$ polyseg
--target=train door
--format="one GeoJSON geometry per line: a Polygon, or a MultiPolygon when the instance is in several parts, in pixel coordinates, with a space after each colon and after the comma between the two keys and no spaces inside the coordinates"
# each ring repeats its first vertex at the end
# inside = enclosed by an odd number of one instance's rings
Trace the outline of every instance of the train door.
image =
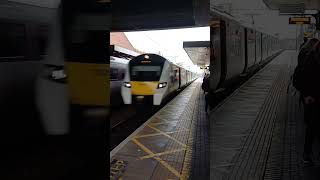
{"type": "Polygon", "coordinates": [[[210,56],[210,64],[209,68],[210,74],[210,89],[213,90],[217,89],[221,81],[222,83],[224,79],[225,79],[227,70],[226,61],[226,25],[225,21],[218,19],[217,20],[213,20],[211,21],[210,30],[210,47],[211,51],[210,56]]]}
{"type": "Polygon", "coordinates": [[[174,90],[177,90],[179,87],[180,82],[179,81],[179,67],[177,66],[173,66],[174,70],[173,72],[174,74],[174,90]]]}
{"type": "Polygon", "coordinates": [[[179,88],[181,88],[181,68],[179,66],[178,70],[179,76],[179,88]]]}
{"type": "Polygon", "coordinates": [[[257,31],[255,31],[254,36],[255,36],[254,49],[254,57],[255,61],[254,64],[257,64],[258,63],[257,54],[257,31]]]}
{"type": "Polygon", "coordinates": [[[261,61],[261,33],[256,31],[256,44],[255,42],[256,46],[255,44],[256,54],[255,52],[256,60],[256,64],[259,64],[261,61]]]}
{"type": "Polygon", "coordinates": [[[189,72],[190,71],[186,70],[186,83],[188,84],[190,80],[189,77],[189,72]]]}
{"type": "Polygon", "coordinates": [[[252,69],[256,63],[256,48],[255,46],[256,42],[256,38],[255,31],[252,29],[247,29],[246,43],[247,51],[246,49],[247,57],[247,70],[252,71],[252,69]]]}
{"type": "Polygon", "coordinates": [[[243,73],[247,73],[246,72],[248,68],[248,58],[249,60],[248,55],[248,29],[246,28],[244,28],[244,40],[245,54],[245,66],[243,72],[243,73]]]}
{"type": "Polygon", "coordinates": [[[264,41],[263,36],[262,32],[261,34],[260,32],[260,47],[261,51],[260,62],[264,61],[263,60],[263,52],[264,54],[263,45],[264,41]]]}
{"type": "Polygon", "coordinates": [[[181,69],[181,87],[183,87],[186,83],[186,70],[185,69],[181,69]]]}
{"type": "Polygon", "coordinates": [[[169,88],[169,92],[172,92],[178,89],[179,87],[179,67],[173,64],[171,64],[169,68],[170,77],[169,80],[170,78],[169,88]]]}
{"type": "Polygon", "coordinates": [[[261,61],[264,62],[267,56],[266,53],[267,53],[266,48],[266,44],[267,42],[265,33],[264,35],[263,33],[261,37],[262,37],[261,49],[262,47],[261,51],[262,49],[262,57],[261,61]]]}

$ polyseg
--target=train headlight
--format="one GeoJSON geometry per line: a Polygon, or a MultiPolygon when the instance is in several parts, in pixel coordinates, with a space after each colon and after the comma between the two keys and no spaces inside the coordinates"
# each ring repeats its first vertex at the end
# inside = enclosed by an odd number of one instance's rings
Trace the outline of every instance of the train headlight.
{"type": "Polygon", "coordinates": [[[129,82],[125,82],[123,83],[124,87],[129,88],[131,88],[131,84],[129,82]]]}
{"type": "Polygon", "coordinates": [[[167,86],[167,82],[163,82],[158,84],[158,88],[163,88],[167,86]]]}

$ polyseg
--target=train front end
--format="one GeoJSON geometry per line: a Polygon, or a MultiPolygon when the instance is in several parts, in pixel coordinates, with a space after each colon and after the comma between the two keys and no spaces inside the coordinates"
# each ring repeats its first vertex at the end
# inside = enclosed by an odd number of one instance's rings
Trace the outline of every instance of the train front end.
{"type": "Polygon", "coordinates": [[[138,56],[133,59],[129,62],[125,77],[124,82],[121,89],[121,93],[125,104],[137,104],[141,103],[146,104],[160,105],[163,98],[167,91],[168,85],[168,81],[163,72],[164,69],[168,69],[165,67],[167,60],[159,55],[151,54],[144,54],[139,56],[138,56]]]}

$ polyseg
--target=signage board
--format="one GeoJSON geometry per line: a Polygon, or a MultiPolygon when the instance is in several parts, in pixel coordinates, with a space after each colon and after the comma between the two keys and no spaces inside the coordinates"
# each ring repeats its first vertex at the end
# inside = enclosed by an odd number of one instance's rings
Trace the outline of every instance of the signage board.
{"type": "Polygon", "coordinates": [[[311,22],[311,17],[290,17],[289,20],[289,24],[310,24],[311,22]]]}

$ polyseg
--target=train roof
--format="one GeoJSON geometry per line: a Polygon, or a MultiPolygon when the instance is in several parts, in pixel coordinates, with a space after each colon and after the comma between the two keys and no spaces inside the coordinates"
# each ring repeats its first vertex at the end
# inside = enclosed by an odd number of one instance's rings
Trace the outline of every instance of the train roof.
{"type": "Polygon", "coordinates": [[[128,64],[129,60],[126,59],[113,56],[110,56],[110,63],[114,62],[124,64],[128,64]]]}
{"type": "Polygon", "coordinates": [[[2,19],[11,20],[19,22],[31,22],[45,24],[49,24],[53,22],[53,18],[55,18],[58,12],[57,8],[53,8],[41,7],[24,3],[17,2],[11,1],[0,1],[0,18],[2,19]]]}
{"type": "Polygon", "coordinates": [[[242,22],[238,19],[232,15],[226,12],[223,12],[216,8],[214,8],[214,11],[210,11],[211,16],[216,16],[229,19],[230,20],[234,21],[247,28],[249,28],[261,33],[271,36],[275,38],[276,38],[275,36],[262,30],[258,29],[255,27],[249,24],[246,24],[242,22]]]}
{"type": "MultiPolygon", "coordinates": [[[[193,72],[190,68],[186,67],[184,67],[173,62],[169,59],[158,54],[150,53],[144,53],[146,54],[142,54],[139,56],[146,55],[154,55],[159,56],[163,58],[172,64],[181,68],[185,69],[189,71],[192,71],[193,72]]],[[[195,71],[194,73],[196,73],[195,71]]]]}

